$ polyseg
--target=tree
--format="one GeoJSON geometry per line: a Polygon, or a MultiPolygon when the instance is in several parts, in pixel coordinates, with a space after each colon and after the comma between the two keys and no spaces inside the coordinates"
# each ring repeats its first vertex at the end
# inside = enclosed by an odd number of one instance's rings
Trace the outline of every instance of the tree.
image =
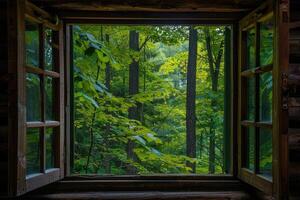
{"type": "MultiPolygon", "coordinates": [[[[209,67],[209,71],[211,79],[211,88],[213,92],[217,93],[218,91],[219,78],[221,63],[223,54],[224,42],[224,38],[220,43],[220,44],[219,48],[215,57],[214,56],[214,50],[212,46],[212,34],[209,28],[210,27],[205,27],[204,30],[206,44],[207,56],[209,67]]],[[[215,130],[215,121],[214,117],[211,117],[210,121],[209,136],[209,173],[215,173],[215,152],[216,146],[215,141],[216,137],[215,130]]],[[[211,106],[213,110],[213,112],[217,112],[216,108],[217,106],[217,102],[215,98],[211,98],[211,106]]]]}
{"type": "MultiPolygon", "coordinates": [[[[139,51],[139,34],[138,32],[134,30],[130,30],[129,35],[129,47],[132,51],[133,57],[132,56],[132,61],[129,68],[129,95],[134,95],[139,93],[139,63],[137,59],[134,54],[139,51]]],[[[134,152],[134,146],[135,146],[134,142],[130,139],[128,140],[127,149],[127,157],[133,161],[137,161],[137,158],[134,152]]],[[[129,119],[137,120],[140,121],[139,111],[139,107],[140,106],[136,105],[134,106],[129,108],[129,119]]],[[[131,165],[129,165],[127,171],[130,174],[135,174],[136,172],[135,168],[131,165]]]]}
{"type": "MultiPolygon", "coordinates": [[[[187,97],[186,104],[186,146],[187,156],[191,158],[196,158],[196,122],[195,107],[196,85],[196,76],[197,54],[197,30],[193,28],[195,27],[190,27],[189,40],[189,52],[188,56],[187,77],[187,94],[186,99],[187,97]]],[[[195,163],[187,162],[187,166],[191,168],[191,172],[194,173],[196,172],[196,167],[195,163]]]]}

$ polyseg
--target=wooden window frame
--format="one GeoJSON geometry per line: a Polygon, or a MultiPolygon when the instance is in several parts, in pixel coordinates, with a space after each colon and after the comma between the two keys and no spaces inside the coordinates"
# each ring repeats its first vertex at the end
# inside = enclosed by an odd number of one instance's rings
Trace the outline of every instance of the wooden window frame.
{"type": "Polygon", "coordinates": [[[66,92],[65,103],[67,112],[66,115],[66,153],[65,180],[70,180],[69,185],[73,182],[85,180],[87,182],[91,180],[96,181],[102,181],[104,180],[110,184],[118,180],[122,182],[125,180],[142,182],[146,184],[151,180],[160,185],[161,180],[169,181],[173,184],[173,180],[182,180],[183,182],[187,180],[203,181],[210,180],[217,180],[222,181],[232,179],[237,176],[237,154],[236,135],[236,125],[234,121],[237,117],[235,110],[237,110],[237,99],[233,97],[237,94],[235,85],[237,85],[237,61],[238,63],[237,57],[234,57],[237,51],[238,31],[238,27],[235,20],[204,20],[193,17],[193,15],[185,15],[184,19],[179,17],[166,14],[164,18],[160,16],[155,17],[151,16],[148,20],[135,15],[127,17],[114,13],[113,18],[100,13],[95,13],[95,16],[83,17],[70,16],[69,13],[60,13],[64,22],[65,42],[66,46],[65,47],[66,51],[65,55],[66,59],[66,65],[65,78],[66,82],[65,87],[66,92]],[[96,24],[119,25],[167,25],[171,24],[182,25],[216,25],[231,26],[230,59],[226,60],[229,67],[228,76],[230,86],[230,103],[229,120],[230,138],[230,161],[231,161],[228,174],[212,175],[194,174],[190,175],[178,174],[180,175],[165,174],[140,176],[138,175],[117,175],[113,176],[88,174],[86,175],[72,175],[72,156],[74,139],[71,133],[73,132],[73,122],[74,118],[73,113],[73,87],[73,77],[72,68],[73,64],[72,49],[72,41],[71,27],[75,24],[96,24]]]}
{"type": "Polygon", "coordinates": [[[13,91],[15,86],[17,89],[16,96],[12,95],[9,97],[12,104],[17,103],[17,110],[10,108],[11,112],[9,128],[11,135],[10,141],[12,145],[11,154],[9,165],[9,189],[8,193],[12,196],[18,196],[58,180],[64,177],[64,84],[64,71],[63,34],[62,23],[53,23],[52,16],[29,2],[25,0],[12,0],[9,5],[13,13],[10,14],[10,21],[14,21],[16,28],[11,30],[14,35],[9,38],[16,37],[17,46],[13,47],[14,43],[8,48],[12,51],[18,52],[9,54],[9,59],[14,59],[17,61],[9,63],[10,73],[17,74],[17,80],[12,79],[10,84],[13,91]],[[38,75],[40,80],[41,102],[41,121],[33,121],[27,122],[26,117],[26,73],[38,75]],[[39,129],[40,159],[40,173],[27,175],[26,170],[26,133],[27,128],[35,128],[39,129]],[[39,37],[39,67],[28,66],[25,60],[25,21],[38,25],[39,37]],[[52,46],[53,50],[53,71],[49,71],[45,70],[44,61],[44,30],[46,27],[53,30],[53,41],[58,44],[52,46]],[[55,121],[50,121],[46,120],[45,84],[45,77],[51,77],[53,81],[53,114],[55,117],[55,121]],[[53,128],[55,148],[53,149],[54,157],[54,168],[46,169],[46,143],[45,138],[46,132],[46,128],[53,128]]]}
{"type": "Polygon", "coordinates": [[[239,103],[238,134],[239,157],[238,166],[238,177],[249,184],[270,195],[274,195],[276,191],[274,182],[277,178],[277,174],[275,173],[277,153],[274,149],[272,152],[272,178],[266,177],[259,173],[259,149],[260,145],[259,142],[260,128],[271,130],[272,138],[272,148],[275,149],[276,145],[276,130],[273,126],[274,120],[276,123],[275,109],[274,104],[275,88],[274,83],[272,89],[273,93],[272,102],[272,122],[260,121],[259,113],[260,109],[259,89],[260,85],[259,76],[264,73],[271,72],[273,83],[275,82],[274,77],[274,69],[276,69],[276,64],[275,60],[276,56],[276,48],[275,44],[276,40],[275,34],[276,26],[275,19],[273,16],[273,1],[268,1],[240,21],[239,34],[240,41],[239,46],[239,76],[238,80],[239,88],[239,103]],[[274,34],[273,49],[273,60],[272,64],[264,65],[260,65],[259,59],[260,55],[260,24],[270,19],[273,19],[273,30],[274,34]],[[254,128],[255,132],[254,137],[254,169],[253,171],[245,167],[246,147],[245,143],[246,137],[245,129],[250,127],[254,128]],[[254,121],[246,120],[247,111],[246,110],[247,105],[246,82],[247,78],[254,78],[255,82],[255,114],[254,121]],[[247,70],[246,63],[246,32],[254,27],[255,30],[255,67],[247,70]]]}

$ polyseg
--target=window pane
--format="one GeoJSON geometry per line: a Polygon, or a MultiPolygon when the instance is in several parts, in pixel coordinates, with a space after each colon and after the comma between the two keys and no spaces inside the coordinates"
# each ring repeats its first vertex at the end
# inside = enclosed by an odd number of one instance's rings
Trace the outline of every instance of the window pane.
{"type": "Polygon", "coordinates": [[[250,30],[248,30],[246,35],[247,39],[246,60],[247,69],[255,68],[256,67],[255,56],[255,30],[254,28],[250,30]]]}
{"type": "Polygon", "coordinates": [[[46,29],[45,32],[45,42],[44,46],[45,48],[44,53],[45,65],[45,69],[48,70],[52,71],[53,69],[53,49],[52,45],[53,41],[53,31],[50,29],[46,29]]]}
{"type": "Polygon", "coordinates": [[[46,77],[45,80],[45,86],[46,102],[46,120],[54,120],[53,107],[53,96],[54,98],[53,91],[53,78],[49,77],[46,77]]]}
{"type": "Polygon", "coordinates": [[[260,129],[260,136],[259,141],[260,139],[259,160],[259,169],[260,173],[266,176],[271,177],[272,175],[272,134],[271,130],[267,129],[260,129]]]}
{"type": "Polygon", "coordinates": [[[26,75],[26,105],[27,121],[41,121],[41,99],[40,82],[40,78],[38,75],[29,73],[27,74],[26,75]]]}
{"type": "Polygon", "coordinates": [[[261,75],[260,76],[260,121],[272,121],[272,73],[270,72],[268,72],[261,75]]]}
{"type": "Polygon", "coordinates": [[[29,128],[28,130],[27,128],[26,141],[26,171],[27,175],[37,173],[41,172],[40,171],[40,135],[39,131],[41,130],[37,129],[29,128]]]}
{"type": "Polygon", "coordinates": [[[27,21],[25,23],[25,40],[26,58],[26,64],[32,66],[39,67],[39,28],[38,24],[31,23],[27,21]]]}
{"type": "Polygon", "coordinates": [[[253,127],[248,127],[250,128],[245,128],[246,132],[245,143],[246,147],[245,148],[246,153],[245,154],[246,158],[245,159],[245,167],[251,170],[254,170],[254,165],[255,157],[254,152],[255,154],[255,128],[253,127]]]}
{"type": "Polygon", "coordinates": [[[54,153],[55,147],[55,143],[54,141],[55,137],[55,133],[53,128],[47,128],[46,131],[46,163],[46,169],[54,168],[55,167],[54,162],[54,158],[55,154],[54,153]]]}
{"type": "Polygon", "coordinates": [[[270,20],[265,22],[263,22],[260,26],[260,65],[265,65],[273,63],[273,39],[274,35],[273,24],[273,19],[270,20]]]}
{"type": "Polygon", "coordinates": [[[247,81],[247,108],[246,113],[247,111],[246,118],[248,120],[254,121],[255,119],[255,78],[248,78],[247,81]]]}

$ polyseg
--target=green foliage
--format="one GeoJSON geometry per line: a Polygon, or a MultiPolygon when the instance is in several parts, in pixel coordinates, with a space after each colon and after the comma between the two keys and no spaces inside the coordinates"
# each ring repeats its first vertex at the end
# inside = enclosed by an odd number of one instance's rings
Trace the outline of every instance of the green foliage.
{"type": "MultiPolygon", "coordinates": [[[[186,73],[188,54],[188,26],[74,26],[74,79],[75,127],[75,146],[74,173],[121,174],[126,174],[127,166],[134,166],[139,174],[153,174],[157,173],[174,174],[180,174],[189,173],[190,168],[186,166],[186,162],[195,162],[197,166],[197,173],[208,173],[209,147],[209,135],[214,131],[216,144],[215,148],[216,154],[215,165],[216,173],[224,173],[223,146],[224,74],[224,64],[222,58],[218,80],[218,90],[213,92],[206,48],[205,39],[200,37],[198,44],[197,83],[197,95],[196,99],[197,109],[197,158],[190,158],[186,156],[186,129],[185,125],[186,111],[186,73]],[[128,96],[129,66],[133,59],[139,62],[139,94],[128,96]],[[129,30],[136,30],[140,36],[140,51],[133,51],[129,49],[129,30]],[[128,109],[137,105],[140,111],[140,121],[128,119],[128,109]],[[126,147],[129,140],[135,143],[134,152],[138,160],[134,161],[127,157],[126,147]],[[110,65],[110,90],[106,85],[106,67],[110,65]],[[213,108],[211,105],[212,99],[217,102],[213,108]],[[109,42],[105,40],[105,35],[109,35],[109,42]]],[[[224,27],[209,27],[213,42],[212,46],[215,57],[220,49],[220,45],[224,38],[224,27]]],[[[200,36],[206,27],[197,27],[200,36]]]]}

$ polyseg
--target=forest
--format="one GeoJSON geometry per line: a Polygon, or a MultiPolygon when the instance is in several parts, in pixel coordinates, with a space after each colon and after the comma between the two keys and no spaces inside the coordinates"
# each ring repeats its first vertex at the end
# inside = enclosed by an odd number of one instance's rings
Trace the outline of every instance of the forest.
{"type": "Polygon", "coordinates": [[[74,113],[74,155],[73,174],[112,174],[116,175],[133,174],[185,174],[190,173],[205,174],[226,173],[226,164],[224,158],[224,102],[229,96],[225,97],[224,92],[225,81],[224,72],[224,52],[225,36],[230,37],[230,27],[220,26],[128,26],[106,25],[74,25],[73,30],[73,55],[74,113]]]}

